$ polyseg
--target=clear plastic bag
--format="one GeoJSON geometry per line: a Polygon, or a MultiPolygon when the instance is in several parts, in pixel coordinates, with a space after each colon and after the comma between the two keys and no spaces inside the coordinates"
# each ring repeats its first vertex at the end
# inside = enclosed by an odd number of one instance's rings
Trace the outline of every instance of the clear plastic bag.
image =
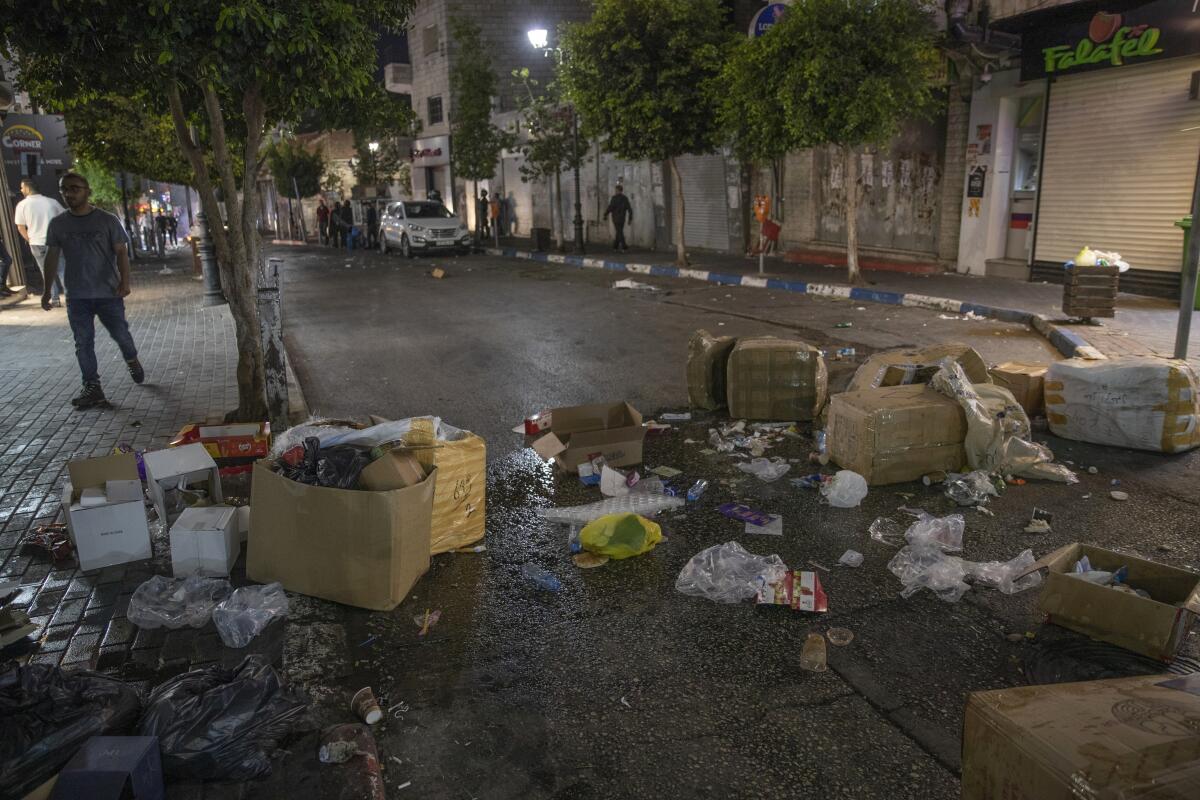
{"type": "Polygon", "coordinates": [[[740,463],[736,465],[739,470],[753,475],[765,482],[772,482],[779,479],[790,470],[791,465],[782,458],[769,459],[765,458],[755,458],[747,463],[740,463]]]}
{"type": "Polygon", "coordinates": [[[962,548],[963,535],[965,528],[965,518],[960,514],[952,514],[941,518],[922,513],[921,517],[909,527],[905,534],[905,538],[911,545],[928,542],[936,544],[945,552],[960,552],[962,548]]]}
{"type": "Polygon", "coordinates": [[[1027,549],[1007,562],[969,562],[969,574],[975,582],[994,588],[1005,594],[1014,594],[1039,585],[1042,581],[1041,575],[1036,571],[1017,579],[1015,576],[1033,565],[1036,562],[1031,550],[1027,549]]]}
{"type": "Polygon", "coordinates": [[[170,578],[156,574],[140,585],[131,597],[127,613],[129,621],[142,628],[152,629],[160,627],[175,629],[186,627],[199,628],[207,623],[217,605],[229,597],[232,589],[228,579],[194,576],[183,578],[170,578]]]}
{"type": "Polygon", "coordinates": [[[702,597],[721,603],[737,603],[754,597],[760,584],[782,581],[788,568],[778,555],[758,556],[751,554],[734,540],[724,544],[708,548],[694,555],[681,570],[676,582],[676,590],[687,595],[702,597]]]}
{"type": "Polygon", "coordinates": [[[982,470],[976,470],[966,474],[951,474],[945,482],[946,488],[945,495],[961,506],[977,506],[985,504],[990,497],[998,496],[998,492],[992,482],[988,473],[982,470]]]}
{"type": "Polygon", "coordinates": [[[537,515],[549,521],[561,523],[584,525],[602,516],[617,513],[633,513],[648,516],[663,510],[682,507],[687,504],[684,498],[650,493],[632,492],[627,495],[584,505],[559,508],[540,508],[536,510],[537,515]]]}
{"type": "Polygon", "coordinates": [[[965,563],[961,558],[947,555],[936,543],[926,541],[920,544],[906,546],[889,562],[888,567],[900,580],[904,587],[900,595],[908,599],[923,589],[928,589],[946,602],[957,602],[970,587],[966,582],[967,570],[965,563]]]}
{"type": "Polygon", "coordinates": [[[265,585],[246,586],[235,590],[230,597],[219,604],[213,612],[213,620],[222,641],[228,647],[240,649],[248,645],[251,640],[265,629],[274,619],[287,616],[288,610],[288,600],[281,584],[277,582],[265,585]]]}
{"type": "Polygon", "coordinates": [[[839,470],[832,479],[823,483],[821,487],[821,492],[831,506],[841,508],[851,508],[859,506],[868,493],[868,484],[863,476],[850,470],[839,470]]]}
{"type": "Polygon", "coordinates": [[[838,563],[849,567],[856,568],[862,565],[864,558],[863,554],[853,550],[847,550],[839,559],[838,563]]]}

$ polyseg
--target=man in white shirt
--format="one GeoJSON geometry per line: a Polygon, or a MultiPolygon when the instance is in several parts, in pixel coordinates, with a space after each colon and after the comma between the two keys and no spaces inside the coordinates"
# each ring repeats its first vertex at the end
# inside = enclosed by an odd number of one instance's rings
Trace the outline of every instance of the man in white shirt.
{"type": "Polygon", "coordinates": [[[41,194],[31,179],[23,179],[21,183],[21,192],[25,197],[16,206],[14,215],[17,228],[21,236],[28,242],[44,282],[51,281],[51,304],[56,307],[62,307],[62,302],[60,296],[63,292],[63,270],[61,263],[54,276],[47,276],[44,269],[45,257],[48,249],[46,239],[50,220],[64,212],[63,206],[53,199],[41,194]]]}

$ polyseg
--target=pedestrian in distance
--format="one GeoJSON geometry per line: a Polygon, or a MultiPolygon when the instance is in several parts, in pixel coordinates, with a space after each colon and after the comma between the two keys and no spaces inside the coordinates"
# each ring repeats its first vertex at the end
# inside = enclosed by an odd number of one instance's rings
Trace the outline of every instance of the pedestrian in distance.
{"type": "Polygon", "coordinates": [[[167,216],[167,230],[170,242],[172,246],[178,246],[178,241],[177,235],[178,233],[178,224],[179,222],[177,212],[167,216]]]}
{"type": "Polygon", "coordinates": [[[341,211],[342,205],[340,201],[336,201],[330,214],[330,245],[334,247],[341,247],[343,244],[343,224],[341,211]]]}
{"type": "Polygon", "coordinates": [[[476,201],[476,211],[477,233],[481,240],[488,237],[490,234],[488,223],[489,212],[488,191],[485,189],[480,189],[479,196],[476,201]]]}
{"type": "MultiPolygon", "coordinates": [[[[121,350],[131,379],[141,385],[145,376],[125,315],[124,298],[131,294],[127,236],[119,220],[109,212],[94,207],[90,202],[91,190],[86,177],[69,171],[60,180],[60,190],[68,211],[52,219],[47,234],[46,269],[55,270],[61,262],[64,268],[68,318],[74,338],[76,355],[82,376],[83,390],[71,402],[79,410],[107,404],[100,380],[94,346],[94,322],[97,317],[121,350]]],[[[51,291],[47,287],[42,294],[42,307],[48,311],[51,306],[51,291]]]]}
{"type": "Polygon", "coordinates": [[[326,203],[325,198],[321,196],[316,212],[318,232],[318,244],[325,245],[329,243],[329,228],[330,210],[326,203]]]}
{"type": "Polygon", "coordinates": [[[374,202],[369,202],[365,211],[366,237],[366,248],[373,248],[378,245],[377,236],[377,210],[374,202]]]}
{"type": "Polygon", "coordinates": [[[615,234],[613,247],[614,251],[628,251],[624,235],[624,227],[627,221],[632,223],[633,215],[632,207],[628,198],[624,193],[622,185],[617,184],[604,214],[605,220],[611,216],[615,234]]]}
{"type": "Polygon", "coordinates": [[[489,212],[488,216],[494,242],[498,247],[500,232],[500,222],[502,203],[500,192],[493,192],[488,207],[489,212]]]}
{"type": "Polygon", "coordinates": [[[168,234],[168,228],[167,217],[161,209],[155,216],[155,229],[156,237],[155,239],[157,252],[160,258],[164,256],[166,243],[168,234]]]}
{"type": "Polygon", "coordinates": [[[37,187],[31,179],[23,179],[20,186],[23,199],[17,205],[14,212],[14,219],[19,233],[28,243],[42,277],[44,287],[51,292],[51,302],[54,307],[62,307],[63,282],[61,273],[47,272],[45,266],[47,251],[47,233],[50,221],[64,212],[63,206],[53,199],[41,194],[37,187]]]}
{"type": "Polygon", "coordinates": [[[342,205],[341,213],[341,217],[344,240],[348,250],[353,249],[354,240],[358,232],[355,228],[353,209],[349,200],[342,205]]]}

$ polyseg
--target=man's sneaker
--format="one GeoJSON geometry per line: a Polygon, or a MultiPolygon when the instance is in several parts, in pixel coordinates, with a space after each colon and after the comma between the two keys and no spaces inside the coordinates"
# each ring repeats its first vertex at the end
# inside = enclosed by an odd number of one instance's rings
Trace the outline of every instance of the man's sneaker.
{"type": "Polygon", "coordinates": [[[70,401],[77,409],[84,409],[107,404],[107,400],[99,383],[85,383],[80,394],[70,401]]]}
{"type": "Polygon", "coordinates": [[[126,362],[132,380],[137,384],[143,383],[145,376],[144,370],[138,359],[135,358],[126,362]]]}

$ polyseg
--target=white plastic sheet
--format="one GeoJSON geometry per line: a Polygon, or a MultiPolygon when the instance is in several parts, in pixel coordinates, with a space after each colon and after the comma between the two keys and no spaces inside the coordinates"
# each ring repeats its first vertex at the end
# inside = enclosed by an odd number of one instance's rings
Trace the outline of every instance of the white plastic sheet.
{"type": "Polygon", "coordinates": [[[761,582],[767,584],[777,582],[784,578],[787,568],[779,555],[759,556],[751,554],[734,540],[724,544],[708,548],[694,555],[681,570],[676,582],[676,589],[683,594],[702,597],[721,603],[734,603],[754,598],[761,582]]]}

